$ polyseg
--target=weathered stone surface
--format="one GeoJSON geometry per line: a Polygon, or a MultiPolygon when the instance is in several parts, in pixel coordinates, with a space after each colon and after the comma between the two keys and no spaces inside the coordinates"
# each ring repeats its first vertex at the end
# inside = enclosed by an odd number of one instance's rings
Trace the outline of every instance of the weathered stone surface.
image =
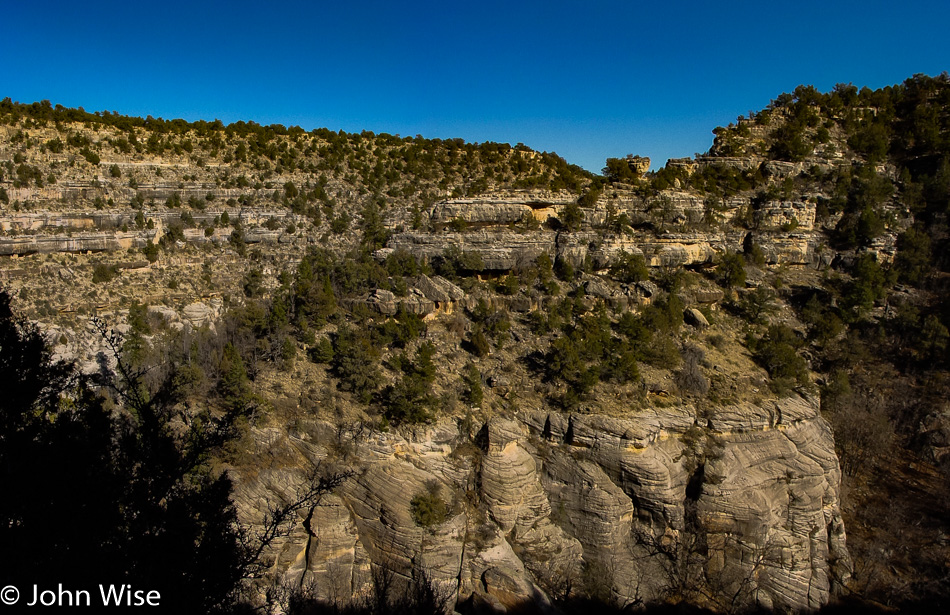
{"type": "Polygon", "coordinates": [[[310,538],[306,553],[307,566],[301,579],[304,585],[314,587],[317,599],[334,603],[345,600],[364,591],[372,581],[371,560],[359,540],[358,528],[342,498],[333,493],[322,498],[310,517],[308,527],[310,538]]]}
{"type": "MultiPolygon", "coordinates": [[[[175,323],[180,321],[177,311],[169,307],[158,305],[148,306],[147,311],[149,315],[152,315],[157,317],[167,324],[175,323]]],[[[197,315],[194,311],[193,314],[197,315]]]]}
{"type": "MultiPolygon", "coordinates": [[[[0,219],[0,230],[17,234],[13,236],[0,237],[0,255],[47,253],[111,252],[144,247],[150,239],[157,243],[171,224],[181,224],[181,212],[173,210],[146,210],[142,212],[145,218],[152,221],[155,229],[135,229],[135,210],[83,212],[70,213],[50,211],[28,212],[4,212],[0,219]]],[[[280,230],[272,230],[258,226],[272,220],[280,222],[291,221],[296,217],[287,211],[258,208],[230,210],[229,215],[233,221],[249,225],[244,236],[247,243],[275,242],[290,243],[294,237],[280,230]]],[[[234,229],[230,227],[216,228],[211,236],[206,235],[203,228],[184,228],[183,233],[188,243],[226,242],[234,229]]],[[[196,224],[213,227],[217,218],[227,209],[208,209],[189,213],[196,224]]],[[[175,187],[166,189],[168,194],[182,192],[175,187]]],[[[66,186],[63,194],[71,194],[72,189],[66,186]]],[[[19,189],[29,196],[32,189],[19,189]]],[[[149,189],[145,188],[139,192],[148,195],[149,189]]],[[[153,197],[166,193],[160,190],[153,197]]]]}
{"type": "Polygon", "coordinates": [[[722,454],[709,460],[705,466],[702,493],[697,502],[700,520],[709,537],[712,570],[727,584],[736,586],[746,579],[757,579],[758,591],[768,597],[761,604],[771,607],[816,609],[829,600],[832,580],[836,575],[847,575],[849,564],[844,544],[845,536],[839,508],[838,489],[840,475],[829,426],[818,416],[807,420],[778,419],[774,429],[726,433],[722,435],[722,454]],[[837,561],[834,571],[829,561],[837,561]]]}
{"type": "Polygon", "coordinates": [[[700,310],[695,308],[687,308],[684,312],[684,318],[687,323],[697,327],[703,329],[709,326],[709,322],[700,310]]]}
{"type": "Polygon", "coordinates": [[[182,319],[186,321],[196,328],[206,325],[211,325],[219,319],[223,306],[223,302],[219,299],[213,299],[206,302],[195,302],[184,307],[182,311],[182,319]]]}
{"type": "Polygon", "coordinates": [[[414,287],[421,291],[426,298],[436,303],[440,303],[457,302],[465,297],[465,292],[459,287],[440,276],[436,276],[430,277],[423,274],[414,279],[413,283],[414,287]]]}
{"type": "MultiPolygon", "coordinates": [[[[621,250],[643,255],[650,267],[709,264],[719,252],[742,249],[743,233],[728,232],[669,233],[684,223],[701,226],[711,213],[719,222],[728,223],[751,206],[748,197],[732,197],[712,202],[693,193],[669,190],[648,199],[624,192],[609,201],[615,215],[625,214],[633,225],[649,228],[661,221],[674,225],[663,232],[637,231],[631,236],[594,231],[607,223],[608,203],[605,195],[584,214],[583,233],[559,233],[545,228],[525,233],[514,232],[508,227],[529,219],[544,222],[576,199],[576,194],[530,191],[491,192],[477,197],[441,201],[427,214],[434,230],[427,232],[396,233],[377,255],[380,259],[400,248],[425,261],[441,255],[450,246],[480,255],[487,271],[505,271],[530,265],[539,254],[565,258],[579,266],[589,257],[595,269],[607,268],[621,250]],[[447,232],[444,227],[458,219],[472,227],[466,232],[447,232]]],[[[52,212],[16,213],[0,216],[0,228],[22,235],[0,237],[0,255],[66,252],[102,252],[144,247],[149,240],[158,241],[172,225],[182,225],[179,211],[159,208],[143,211],[156,228],[136,231],[134,210],[67,214],[52,212]]],[[[812,248],[815,219],[815,203],[774,201],[755,207],[755,223],[769,234],[759,242],[769,264],[812,264],[815,258],[812,248]],[[795,231],[797,235],[775,235],[795,231]]],[[[302,240],[272,225],[300,221],[291,212],[255,208],[231,209],[228,217],[243,224],[245,243],[292,245],[302,240]]],[[[197,228],[183,228],[184,243],[227,245],[234,228],[215,224],[226,208],[189,213],[197,228]]],[[[143,186],[137,191],[149,198],[164,199],[166,193],[184,195],[188,189],[143,186]]],[[[231,195],[227,189],[216,191],[224,199],[231,195]]],[[[714,164],[728,164],[728,160],[716,157],[714,164]]]]}
{"type": "Polygon", "coordinates": [[[762,205],[755,211],[754,218],[760,228],[778,228],[797,229],[801,231],[810,231],[814,229],[816,210],[815,204],[808,202],[771,201],[762,205]]]}
{"type": "Polygon", "coordinates": [[[557,255],[569,260],[576,266],[581,266],[589,256],[595,269],[605,269],[615,262],[621,252],[642,255],[647,265],[651,267],[693,265],[714,261],[717,253],[731,246],[727,238],[717,234],[671,234],[661,237],[646,236],[640,237],[613,237],[605,239],[597,233],[582,233],[563,234],[558,237],[557,255]]]}
{"type": "Polygon", "coordinates": [[[689,289],[689,295],[691,296],[692,300],[698,303],[709,304],[720,302],[724,298],[724,293],[721,289],[713,287],[703,287],[701,288],[697,288],[689,289]]]}
{"type": "Polygon", "coordinates": [[[516,223],[532,215],[532,210],[527,204],[502,202],[468,200],[443,201],[435,205],[431,217],[432,221],[437,224],[445,224],[457,220],[461,220],[469,224],[494,225],[516,223]]]}
{"type": "Polygon", "coordinates": [[[485,270],[494,270],[507,271],[519,266],[529,266],[541,253],[555,254],[555,232],[540,232],[521,234],[505,230],[495,231],[485,231],[458,233],[443,232],[438,234],[420,233],[402,233],[394,235],[387,246],[394,249],[404,249],[421,260],[429,261],[442,255],[447,248],[453,246],[464,252],[479,254],[483,262],[485,270]]]}
{"type": "Polygon", "coordinates": [[[409,313],[425,315],[435,311],[436,304],[430,300],[418,289],[409,289],[408,295],[400,297],[389,291],[381,289],[377,289],[360,301],[371,309],[383,315],[395,315],[401,307],[409,313]]]}
{"type": "Polygon", "coordinates": [[[919,438],[928,451],[931,458],[935,463],[941,463],[950,456],[950,404],[939,411],[927,415],[921,422],[919,429],[919,438]]]}
{"type": "Polygon", "coordinates": [[[633,171],[636,175],[641,176],[645,174],[650,168],[651,160],[650,158],[637,155],[627,155],[624,159],[631,171],[633,171]]]}
{"type": "Polygon", "coordinates": [[[614,295],[613,291],[601,280],[597,278],[592,278],[584,282],[584,289],[586,294],[592,296],[603,299],[611,299],[614,295]]]}
{"type": "MultiPolygon", "coordinates": [[[[546,594],[579,584],[583,570],[594,571],[599,588],[621,603],[663,596],[678,574],[695,574],[708,581],[711,589],[737,596],[738,604],[793,610],[816,609],[826,602],[835,580],[847,577],[849,566],[838,500],[839,469],[830,429],[812,400],[795,397],[772,402],[728,406],[701,417],[689,406],[633,410],[625,417],[534,412],[489,419],[474,439],[482,452],[457,454],[457,446],[467,438],[452,420],[395,434],[371,433],[355,441],[350,466],[357,474],[312,511],[309,524],[276,546],[274,569],[288,581],[314,583],[325,599],[368,592],[371,565],[387,568],[404,584],[424,571],[437,585],[471,603],[511,608],[528,600],[548,605],[546,594]],[[429,528],[418,527],[409,512],[412,496],[435,489],[450,511],[445,523],[429,528]],[[691,571],[670,566],[700,544],[705,547],[687,558],[696,569],[691,571]]],[[[339,432],[327,423],[310,428],[308,445],[270,430],[257,432],[264,449],[295,450],[300,462],[245,480],[239,490],[239,509],[253,518],[262,503],[289,492],[304,473],[298,468],[324,456],[339,432]]]]}
{"type": "Polygon", "coordinates": [[[805,169],[806,163],[798,163],[775,160],[768,160],[762,163],[762,169],[766,175],[779,178],[783,178],[791,176],[795,176],[801,173],[805,169]]]}
{"type": "Polygon", "coordinates": [[[154,238],[155,232],[143,231],[141,232],[85,232],[68,235],[64,234],[48,235],[25,235],[0,238],[0,255],[17,255],[37,253],[53,253],[64,252],[69,253],[114,251],[136,247],[144,247],[149,239],[154,238]]]}
{"type": "Polygon", "coordinates": [[[558,209],[575,200],[576,196],[569,193],[530,190],[526,191],[499,191],[473,197],[449,199],[436,203],[433,207],[430,218],[435,225],[443,225],[458,220],[477,226],[501,226],[525,221],[531,218],[542,222],[555,215],[558,209]]]}

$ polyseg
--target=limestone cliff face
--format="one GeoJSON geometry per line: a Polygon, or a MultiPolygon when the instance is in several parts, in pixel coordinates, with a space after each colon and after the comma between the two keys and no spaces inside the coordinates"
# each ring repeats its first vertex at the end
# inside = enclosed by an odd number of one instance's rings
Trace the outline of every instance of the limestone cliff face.
{"type": "MultiPolygon", "coordinates": [[[[112,252],[145,247],[148,241],[158,242],[171,224],[180,223],[180,211],[146,211],[145,215],[153,222],[154,229],[135,229],[135,212],[125,211],[108,211],[92,213],[61,213],[49,211],[33,213],[0,214],[0,230],[11,235],[0,237],[0,256],[58,253],[112,252]]],[[[281,222],[292,220],[293,216],[285,212],[259,208],[230,213],[235,219],[249,225],[259,225],[270,220],[281,222]]],[[[206,234],[203,228],[182,228],[184,241],[195,244],[209,243],[226,243],[232,231],[230,227],[216,228],[206,234]]],[[[294,237],[283,231],[252,226],[244,233],[244,241],[249,244],[264,243],[290,243],[294,237]]],[[[194,222],[214,227],[215,220],[225,209],[197,213],[191,217],[194,222]]]]}
{"type": "MultiPolygon", "coordinates": [[[[718,201],[712,211],[708,201],[688,192],[668,191],[650,201],[625,192],[608,202],[605,196],[584,212],[585,224],[580,232],[555,231],[559,214],[577,198],[567,192],[523,191],[490,193],[480,197],[448,199],[435,203],[427,214],[430,229],[395,233],[378,255],[382,258],[396,250],[405,250],[426,261],[441,256],[449,246],[480,256],[485,271],[507,271],[530,265],[542,253],[554,259],[561,256],[579,266],[589,257],[595,268],[606,268],[621,250],[643,254],[648,266],[689,266],[709,263],[726,251],[742,251],[749,232],[730,227],[687,230],[712,216],[717,222],[729,222],[752,206],[749,198],[735,197],[718,201]],[[609,216],[626,215],[632,224],[650,226],[662,220],[671,225],[668,230],[621,233],[604,233],[609,216]],[[463,221],[468,228],[454,231],[448,229],[454,221],[463,221]]],[[[155,230],[135,229],[135,210],[68,213],[53,210],[31,213],[0,211],[0,256],[38,253],[113,252],[144,247],[149,240],[158,241],[171,225],[181,224],[181,212],[151,205],[142,214],[154,223],[155,230]]],[[[753,217],[759,230],[754,238],[768,264],[810,265],[819,263],[821,238],[815,229],[815,204],[801,201],[775,201],[756,205],[753,217]]],[[[285,210],[256,207],[231,207],[229,216],[245,226],[244,242],[255,244],[297,243],[303,249],[305,241],[275,227],[306,220],[285,210]]],[[[226,225],[205,233],[205,228],[183,228],[183,240],[189,244],[226,243],[233,229],[226,225]]],[[[210,228],[227,208],[216,208],[190,214],[192,223],[210,228]]],[[[388,225],[398,229],[402,220],[394,213],[388,225]]],[[[222,201],[230,192],[219,190],[222,201]]]]}
{"type": "Polygon", "coordinates": [[[302,426],[300,432],[258,431],[257,438],[262,455],[283,460],[274,468],[240,477],[238,508],[247,520],[261,519],[264,502],[286,500],[303,479],[308,465],[333,459],[356,474],[301,519],[293,534],[274,549],[272,573],[283,583],[310,585],[324,599],[346,599],[369,590],[374,566],[388,570],[404,581],[424,574],[457,599],[503,607],[585,591],[623,606],[691,591],[713,597],[710,606],[721,608],[760,605],[784,611],[816,609],[827,602],[836,582],[847,576],[850,567],[839,506],[839,468],[829,427],[811,399],[793,398],[755,406],[744,404],[699,414],[692,406],[633,411],[623,418],[529,412],[494,418],[470,432],[452,420],[403,434],[351,431],[320,422],[302,426]],[[417,524],[410,511],[413,496],[433,492],[449,506],[446,521],[426,528],[417,524]]]}
{"type": "Polygon", "coordinates": [[[698,229],[703,219],[729,222],[740,215],[751,214],[759,230],[751,239],[759,245],[767,262],[773,264],[818,265],[821,239],[815,229],[815,204],[803,201],[771,201],[753,206],[749,198],[720,199],[714,203],[686,192],[668,191],[652,201],[625,193],[609,200],[605,196],[584,212],[585,224],[579,232],[555,231],[557,223],[532,230],[514,227],[530,218],[545,222],[560,215],[570,199],[557,199],[546,193],[507,194],[470,199],[449,199],[435,204],[430,217],[434,230],[395,233],[380,255],[384,256],[394,250],[406,250],[418,258],[430,260],[441,255],[450,246],[479,256],[486,270],[505,271],[528,265],[540,254],[564,258],[579,266],[589,258],[595,269],[607,268],[621,251],[643,255],[649,267],[691,266],[712,263],[722,252],[743,250],[750,232],[731,227],[698,229]],[[627,233],[604,233],[609,218],[624,215],[633,225],[650,226],[665,220],[671,227],[667,230],[631,231],[627,233]],[[443,227],[454,220],[461,220],[473,227],[465,231],[448,232],[443,227]]]}

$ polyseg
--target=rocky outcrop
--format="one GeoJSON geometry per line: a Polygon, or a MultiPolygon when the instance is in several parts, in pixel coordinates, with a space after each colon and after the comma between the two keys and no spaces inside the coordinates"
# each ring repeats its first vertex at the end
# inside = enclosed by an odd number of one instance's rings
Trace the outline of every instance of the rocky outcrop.
{"type": "Polygon", "coordinates": [[[760,228],[775,228],[798,229],[802,231],[810,231],[814,229],[816,210],[814,203],[785,201],[770,201],[760,206],[754,213],[755,220],[760,228]]]}
{"type": "Polygon", "coordinates": [[[377,289],[360,298],[350,302],[361,304],[379,314],[390,316],[395,315],[402,309],[409,313],[425,316],[437,311],[451,313],[456,305],[466,297],[466,293],[460,288],[440,276],[429,277],[423,274],[412,280],[413,286],[402,295],[397,295],[391,291],[382,289],[377,289]]]}
{"type": "Polygon", "coordinates": [[[452,302],[457,302],[465,297],[465,292],[459,287],[440,276],[436,276],[430,277],[423,274],[413,280],[413,286],[419,290],[426,298],[437,304],[446,304],[452,302]]]}
{"type": "Polygon", "coordinates": [[[624,160],[632,172],[638,176],[642,176],[648,172],[650,168],[651,160],[650,158],[637,155],[627,155],[624,160]]]}
{"type": "MultiPolygon", "coordinates": [[[[793,398],[756,405],[740,404],[701,414],[691,406],[632,410],[624,417],[532,412],[487,421],[472,441],[454,420],[399,434],[379,433],[349,440],[346,467],[357,473],[313,510],[299,536],[282,542],[274,559],[273,574],[289,583],[312,582],[320,596],[357,596],[369,590],[371,566],[389,570],[404,583],[423,575],[460,600],[509,608],[524,602],[546,603],[549,596],[583,590],[621,605],[660,599],[702,578],[707,596],[729,596],[730,608],[757,605],[782,611],[813,610],[827,602],[835,585],[850,573],[838,497],[840,473],[829,426],[819,415],[814,399],[793,398]],[[449,510],[443,522],[422,528],[411,512],[413,498],[420,493],[436,494],[449,510]]],[[[247,475],[238,491],[239,510],[250,519],[278,485],[299,483],[300,467],[326,461],[340,445],[340,429],[314,422],[306,439],[258,431],[262,452],[272,458],[274,449],[293,450],[297,460],[274,474],[247,475]]]]}
{"type": "Polygon", "coordinates": [[[710,325],[704,314],[699,309],[690,307],[684,311],[684,319],[686,323],[701,329],[705,329],[710,325]]]}
{"type": "Polygon", "coordinates": [[[442,256],[448,247],[454,247],[463,252],[479,254],[485,270],[507,271],[520,266],[529,266],[541,254],[555,254],[556,235],[552,232],[518,233],[505,230],[482,230],[482,231],[462,233],[456,232],[445,232],[436,234],[416,232],[395,234],[390,240],[387,247],[397,250],[404,249],[419,259],[429,261],[442,256]]]}
{"type": "MultiPolygon", "coordinates": [[[[655,197],[645,198],[629,193],[616,194],[609,202],[604,195],[586,214],[582,232],[557,232],[558,222],[540,228],[537,223],[563,215],[563,208],[577,198],[567,193],[535,191],[490,193],[479,197],[445,200],[435,204],[429,215],[431,231],[396,232],[377,255],[380,259],[398,250],[406,250],[419,259],[430,261],[441,256],[449,246],[480,256],[485,271],[507,271],[531,265],[539,254],[565,258],[578,267],[589,257],[595,269],[606,268],[621,250],[643,254],[648,266],[691,266],[712,262],[721,252],[742,250],[745,233],[739,230],[687,231],[713,218],[723,224],[751,211],[765,258],[771,264],[814,264],[815,204],[807,201],[773,201],[752,206],[748,198],[706,199],[687,192],[668,190],[655,197]],[[603,233],[609,217],[623,215],[635,226],[649,229],[628,234],[603,233]]],[[[0,255],[66,252],[109,252],[144,247],[149,240],[158,242],[171,227],[183,225],[179,210],[145,209],[142,214],[154,225],[154,229],[135,229],[135,211],[106,211],[85,213],[9,212],[0,219],[0,228],[11,235],[0,237],[0,255]]],[[[184,242],[195,244],[228,244],[235,228],[218,222],[226,210],[231,220],[242,223],[244,243],[299,244],[305,241],[279,227],[302,221],[289,212],[256,207],[212,209],[192,212],[180,234],[184,242]]]]}
{"type": "MultiPolygon", "coordinates": [[[[5,211],[0,219],[0,227],[3,231],[26,232],[81,230],[109,230],[120,229],[123,225],[134,226],[136,210],[103,210],[86,212],[41,211],[33,212],[13,212],[5,211]]],[[[208,208],[203,211],[189,211],[188,214],[196,225],[212,225],[226,211],[232,221],[250,225],[263,224],[273,219],[279,222],[294,221],[294,215],[285,210],[265,208],[208,208]]],[[[151,219],[157,224],[165,226],[182,221],[182,212],[172,209],[158,209],[146,208],[141,211],[146,219],[151,219]]]]}
{"type": "Polygon", "coordinates": [[[60,253],[105,252],[144,247],[155,235],[155,231],[143,231],[139,232],[86,232],[70,234],[42,235],[24,235],[0,238],[0,255],[19,255],[39,253],[60,253]]]}
{"type": "MultiPolygon", "coordinates": [[[[569,232],[546,229],[518,232],[511,231],[506,225],[538,213],[525,203],[456,200],[438,204],[432,218],[444,222],[456,219],[477,222],[479,228],[466,231],[406,232],[394,234],[385,248],[376,254],[380,259],[397,250],[405,250],[424,262],[439,258],[450,248],[479,256],[485,271],[508,271],[531,265],[540,254],[547,254],[552,260],[562,257],[578,267],[589,261],[595,270],[608,268],[622,251],[642,255],[649,267],[693,266],[713,263],[724,251],[743,251],[748,233],[740,229],[697,231],[638,232],[627,234],[605,233],[599,229],[569,232]]],[[[752,215],[757,225],[756,240],[768,264],[816,265],[819,240],[813,232],[815,224],[815,204],[807,202],[773,201],[756,207],[752,215]]],[[[705,200],[685,193],[670,192],[657,201],[646,201],[636,198],[620,198],[611,206],[616,208],[614,215],[626,214],[633,224],[652,224],[656,219],[656,208],[665,209],[660,218],[698,223],[707,217],[709,205],[705,200]]],[[[751,206],[748,199],[735,198],[718,201],[713,212],[721,220],[727,222],[751,206]]],[[[588,224],[604,224],[606,219],[606,201],[589,213],[588,224]]]]}
{"type": "Polygon", "coordinates": [[[212,299],[207,302],[195,302],[185,306],[182,310],[182,319],[193,327],[198,328],[205,326],[214,327],[214,323],[220,321],[222,315],[224,311],[224,302],[220,299],[212,299]]]}
{"type": "MultiPolygon", "coordinates": [[[[125,210],[88,213],[41,212],[29,213],[5,213],[0,218],[0,230],[10,234],[0,237],[0,255],[15,255],[59,253],[111,252],[142,248],[150,241],[157,242],[172,225],[183,226],[181,212],[173,210],[145,210],[141,213],[153,228],[136,228],[135,217],[138,212],[125,210]]],[[[290,212],[259,208],[247,209],[232,208],[190,213],[188,224],[200,225],[204,228],[182,228],[182,235],[187,243],[227,243],[234,229],[230,226],[214,227],[226,210],[232,220],[249,226],[243,234],[244,243],[291,243],[295,238],[285,231],[273,229],[273,224],[284,224],[296,218],[290,212]],[[272,228],[261,228],[262,224],[270,224],[272,228]]]]}
{"type": "Polygon", "coordinates": [[[500,191],[474,197],[449,199],[438,202],[434,205],[430,215],[431,222],[438,226],[458,221],[480,226],[492,226],[513,224],[533,218],[542,222],[557,215],[557,211],[576,200],[576,195],[564,192],[531,191],[509,192],[500,191]]]}
{"type": "Polygon", "coordinates": [[[397,314],[401,308],[410,314],[425,315],[432,313],[436,309],[436,304],[430,300],[419,290],[412,288],[403,296],[397,296],[391,291],[380,289],[375,290],[363,298],[356,301],[365,305],[374,312],[384,315],[391,316],[397,314]]]}

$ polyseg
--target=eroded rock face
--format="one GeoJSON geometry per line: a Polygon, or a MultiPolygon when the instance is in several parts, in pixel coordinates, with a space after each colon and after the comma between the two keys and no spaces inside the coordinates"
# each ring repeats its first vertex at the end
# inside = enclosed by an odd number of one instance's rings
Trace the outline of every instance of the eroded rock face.
{"type": "MultiPolygon", "coordinates": [[[[816,609],[828,601],[835,585],[850,573],[838,497],[840,473],[830,429],[811,400],[795,398],[753,406],[744,403],[700,415],[692,406],[632,411],[625,418],[533,412],[488,420],[473,439],[451,420],[401,435],[374,433],[347,440],[345,466],[356,473],[334,494],[325,497],[293,534],[276,547],[272,572],[280,582],[313,586],[319,597],[357,596],[370,590],[374,567],[390,571],[403,583],[424,574],[445,592],[461,600],[507,608],[523,602],[548,603],[550,598],[581,591],[621,605],[661,599],[698,583],[727,602],[708,603],[715,608],[758,605],[785,611],[816,609]],[[436,493],[448,506],[445,521],[422,528],[411,513],[411,500],[420,493],[436,493]]],[[[261,502],[278,497],[300,481],[304,467],[327,458],[341,446],[339,429],[324,423],[312,423],[304,437],[260,431],[261,451],[278,449],[295,462],[241,480],[237,500],[243,517],[260,519],[261,502]]]]}
{"type": "MultiPolygon", "coordinates": [[[[145,247],[149,241],[158,242],[170,225],[181,224],[181,212],[173,210],[144,210],[143,214],[155,228],[136,228],[134,211],[106,211],[91,213],[68,213],[49,211],[30,213],[17,213],[3,212],[0,216],[0,230],[13,235],[0,237],[0,256],[35,254],[101,252],[114,252],[145,247]]],[[[283,224],[293,220],[294,216],[287,212],[268,209],[232,209],[229,214],[235,222],[250,225],[258,225],[272,221],[283,224]]],[[[199,244],[211,242],[220,244],[227,242],[233,230],[229,225],[206,233],[204,228],[184,228],[182,232],[185,242],[199,244]]],[[[291,243],[295,238],[284,231],[250,226],[243,236],[245,243],[291,243]]],[[[193,213],[193,223],[214,227],[215,221],[228,209],[217,209],[193,213]]]]}
{"type": "MultiPolygon", "coordinates": [[[[531,265],[540,254],[567,259],[577,268],[588,259],[596,269],[607,268],[620,251],[642,254],[650,267],[691,266],[711,263],[724,251],[742,251],[746,232],[721,226],[751,212],[760,234],[755,238],[768,264],[808,265],[816,262],[815,204],[809,201],[771,201],[754,205],[748,196],[710,200],[685,191],[666,190],[653,199],[622,192],[609,202],[605,195],[583,213],[584,223],[580,232],[566,232],[558,221],[567,205],[578,198],[567,192],[528,191],[497,191],[476,197],[442,200],[427,213],[430,229],[395,233],[377,255],[381,259],[397,250],[406,250],[421,260],[432,261],[451,247],[480,256],[485,271],[501,272],[522,269],[531,265]],[[603,232],[609,217],[623,214],[633,226],[646,228],[629,234],[603,232]],[[704,221],[717,223],[699,232],[686,230],[701,228],[704,221]]],[[[0,230],[11,235],[0,237],[0,256],[48,253],[115,252],[145,247],[148,241],[159,242],[170,227],[182,225],[181,212],[155,206],[143,212],[155,229],[135,228],[135,210],[78,213],[46,212],[3,212],[0,216],[0,230]]],[[[302,247],[305,240],[280,228],[305,220],[287,211],[256,207],[234,207],[190,213],[190,222],[181,231],[182,242],[198,245],[212,243],[227,246],[234,228],[216,223],[226,211],[234,222],[244,224],[243,241],[248,244],[293,244],[302,247]]],[[[154,201],[164,198],[165,188],[141,191],[154,201]]],[[[394,229],[400,227],[398,216],[388,222],[394,229]]],[[[877,246],[876,251],[888,253],[888,246],[877,246]]],[[[226,189],[219,195],[222,199],[232,196],[226,189]]]]}
{"type": "Polygon", "coordinates": [[[531,265],[540,254],[555,254],[556,235],[552,232],[519,234],[511,231],[483,231],[460,233],[446,232],[437,234],[417,232],[395,234],[387,244],[389,248],[406,250],[421,260],[430,261],[443,255],[446,249],[453,245],[463,252],[476,253],[481,257],[485,270],[507,271],[517,267],[531,265]]]}
{"type": "Polygon", "coordinates": [[[142,230],[141,232],[85,232],[72,235],[27,235],[11,238],[0,239],[0,256],[40,253],[67,253],[119,251],[123,249],[144,247],[156,233],[142,230]]]}

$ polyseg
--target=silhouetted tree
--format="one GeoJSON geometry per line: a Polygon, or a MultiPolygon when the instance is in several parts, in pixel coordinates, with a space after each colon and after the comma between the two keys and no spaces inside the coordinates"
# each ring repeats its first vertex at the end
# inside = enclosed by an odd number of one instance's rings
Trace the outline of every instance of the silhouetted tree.
{"type": "Polygon", "coordinates": [[[55,360],[37,328],[13,315],[7,293],[0,291],[0,379],[6,391],[0,398],[0,479],[5,493],[0,500],[0,578],[22,588],[50,579],[50,570],[60,571],[56,580],[71,588],[95,591],[97,583],[131,584],[134,588],[159,590],[164,610],[212,612],[228,607],[251,560],[238,526],[228,476],[212,470],[209,456],[233,434],[235,411],[216,418],[206,413],[191,416],[178,411],[179,392],[173,372],[156,390],[146,389],[141,374],[122,360],[122,339],[110,335],[107,339],[118,362],[115,374],[100,375],[98,381],[80,374],[73,364],[55,360]]]}

